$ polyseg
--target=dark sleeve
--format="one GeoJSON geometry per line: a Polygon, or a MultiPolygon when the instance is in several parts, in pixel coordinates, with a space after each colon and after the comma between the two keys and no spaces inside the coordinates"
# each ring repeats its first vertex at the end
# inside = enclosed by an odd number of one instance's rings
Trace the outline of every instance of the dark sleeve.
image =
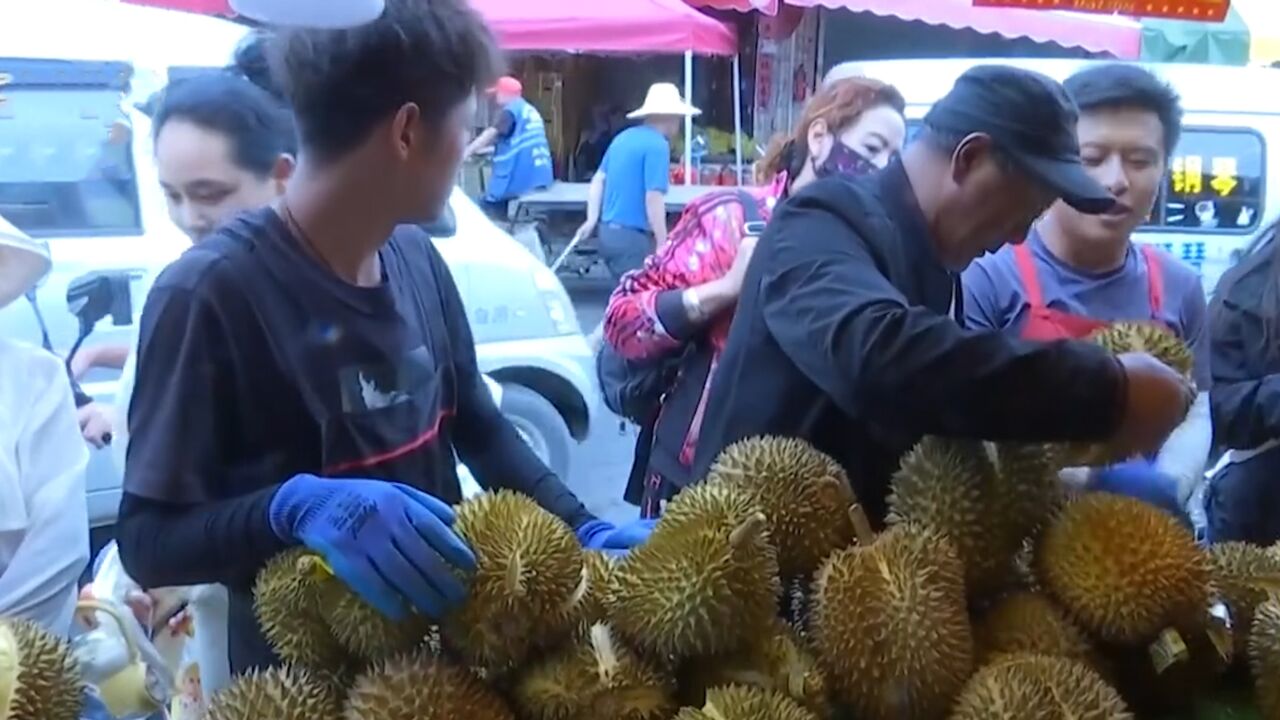
{"type": "Polygon", "coordinates": [[[275,491],[272,487],[244,497],[198,505],[167,503],[145,498],[125,492],[121,502],[116,538],[126,571],[144,587],[182,586],[214,582],[241,587],[251,584],[257,571],[266,560],[285,549],[286,544],[276,536],[268,521],[268,508],[275,491]]]}
{"type": "Polygon", "coordinates": [[[484,488],[506,488],[526,494],[536,500],[540,506],[561,518],[574,528],[594,518],[578,499],[536,455],[497,407],[478,367],[473,339],[461,297],[444,262],[433,246],[430,250],[436,280],[440,285],[445,308],[445,321],[449,335],[458,385],[458,401],[455,442],[457,453],[484,488]]]}
{"type": "Polygon", "coordinates": [[[1280,436],[1280,375],[1251,373],[1249,363],[1250,353],[1256,352],[1265,333],[1257,317],[1224,299],[1224,308],[1211,330],[1211,353],[1210,368],[1213,380],[1209,396],[1216,441],[1227,448],[1251,449],[1280,436]]]}
{"type": "Polygon", "coordinates": [[[767,326],[791,360],[847,413],[868,418],[880,418],[919,433],[1002,441],[1095,441],[1111,436],[1121,420],[1124,376],[1118,361],[1099,347],[1080,342],[1032,343],[1009,338],[998,332],[964,330],[952,320],[923,307],[912,306],[878,269],[863,239],[829,212],[801,207],[791,210],[781,224],[776,217],[761,280],[761,304],[767,326]]]}
{"type": "Polygon", "coordinates": [[[502,110],[493,127],[497,132],[498,138],[506,138],[510,136],[515,128],[515,119],[513,113],[509,110],[502,110]]]}
{"type": "Polygon", "coordinates": [[[222,315],[210,300],[181,279],[186,257],[169,269],[179,285],[160,285],[149,295],[141,319],[137,374],[129,412],[130,435],[118,532],[122,560],[130,574],[146,587],[241,581],[284,546],[270,529],[267,508],[279,477],[247,484],[262,489],[246,496],[227,498],[223,489],[231,485],[225,460],[228,432],[235,422],[231,340],[222,315]]]}

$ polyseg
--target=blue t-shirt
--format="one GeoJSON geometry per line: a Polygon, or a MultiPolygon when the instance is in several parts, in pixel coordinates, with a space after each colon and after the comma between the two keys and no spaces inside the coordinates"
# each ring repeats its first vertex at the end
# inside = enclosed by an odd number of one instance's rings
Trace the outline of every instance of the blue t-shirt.
{"type": "Polygon", "coordinates": [[[644,125],[638,125],[627,129],[616,136],[606,152],[600,170],[606,175],[601,217],[603,222],[621,225],[646,232],[650,230],[645,210],[645,196],[648,191],[666,192],[669,184],[669,169],[670,147],[667,138],[654,128],[644,125]]]}
{"type": "MultiPolygon", "coordinates": [[[[1044,302],[1050,309],[1107,322],[1152,320],[1147,265],[1142,252],[1131,244],[1123,264],[1117,269],[1101,274],[1091,274],[1069,266],[1053,255],[1037,233],[1032,232],[1026,242],[1034,260],[1044,302]]],[[[962,275],[965,318],[967,327],[1005,330],[1020,334],[1031,308],[1017,266],[1013,246],[1006,245],[994,254],[987,255],[974,262],[962,275]]],[[[1194,356],[1193,377],[1200,388],[1208,388],[1211,383],[1205,295],[1198,276],[1192,268],[1164,252],[1157,250],[1163,289],[1162,308],[1158,319],[1175,331],[1191,348],[1194,356]]]]}

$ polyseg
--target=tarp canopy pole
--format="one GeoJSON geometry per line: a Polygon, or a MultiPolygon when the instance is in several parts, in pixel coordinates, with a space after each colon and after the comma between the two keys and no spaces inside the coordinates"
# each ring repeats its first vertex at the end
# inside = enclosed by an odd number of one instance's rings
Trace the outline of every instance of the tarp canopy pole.
{"type": "MultiPolygon", "coordinates": [[[[693,120],[692,116],[687,114],[684,120],[684,181],[686,185],[692,185],[692,136],[693,120]]],[[[693,78],[693,53],[690,49],[684,53],[684,99],[687,106],[692,106],[693,78]]]]}
{"type": "Polygon", "coordinates": [[[739,187],[743,185],[742,115],[741,100],[741,73],[740,54],[734,54],[732,61],[733,103],[735,150],[735,158],[737,173],[737,181],[739,187]]]}

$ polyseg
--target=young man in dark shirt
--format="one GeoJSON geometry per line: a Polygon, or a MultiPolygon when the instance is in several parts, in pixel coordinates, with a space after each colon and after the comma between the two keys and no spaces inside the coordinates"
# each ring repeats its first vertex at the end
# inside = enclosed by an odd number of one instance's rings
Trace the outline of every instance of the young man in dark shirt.
{"type": "Polygon", "coordinates": [[[118,540],[126,570],[146,587],[221,582],[230,588],[229,648],[233,672],[276,662],[253,617],[251,587],[255,574],[273,554],[300,544],[322,555],[338,575],[366,600],[393,618],[411,609],[436,618],[465,599],[465,586],[453,572],[474,568],[473,553],[453,531],[450,505],[461,500],[454,451],[485,487],[517,489],[566,521],[589,547],[625,548],[643,540],[648,526],[615,527],[595,519],[535,456],[493,403],[477,365],[465,310],[447,267],[425,234],[410,223],[432,221],[445,207],[460,160],[474,89],[488,86],[498,62],[490,32],[463,0],[389,0],[379,20],[350,30],[286,30],[267,50],[295,112],[301,141],[297,170],[278,206],[243,215],[186,253],[159,277],[144,309],[118,540]]]}

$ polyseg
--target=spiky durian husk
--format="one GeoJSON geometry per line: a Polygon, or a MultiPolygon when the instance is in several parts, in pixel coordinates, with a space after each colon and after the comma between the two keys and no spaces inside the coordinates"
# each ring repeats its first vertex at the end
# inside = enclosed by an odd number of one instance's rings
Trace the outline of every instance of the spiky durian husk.
{"type": "Polygon", "coordinates": [[[783,694],[750,686],[728,686],[708,689],[706,702],[701,709],[684,708],[676,715],[675,720],[819,720],[815,715],[783,694]]]}
{"type": "Polygon", "coordinates": [[[769,540],[764,517],[749,495],[733,485],[703,483],[683,491],[673,500],[646,543],[630,551],[613,572],[611,600],[614,627],[630,642],[653,656],[678,660],[691,656],[729,653],[743,646],[777,615],[780,587],[775,550],[769,540]]]}
{"type": "Polygon", "coordinates": [[[614,637],[608,625],[599,623],[525,670],[515,683],[513,694],[521,717],[531,720],[596,720],[601,717],[616,720],[667,720],[676,710],[673,679],[614,637]]]}
{"type": "Polygon", "coordinates": [[[754,641],[738,653],[688,660],[682,669],[681,676],[682,701],[690,705],[700,706],[705,703],[707,689],[729,685],[754,686],[784,694],[823,719],[832,714],[825,676],[814,655],[787,623],[778,619],[754,641]]]}
{"type": "Polygon", "coordinates": [[[720,454],[708,473],[706,482],[722,482],[739,484],[749,493],[768,519],[770,538],[777,550],[780,573],[783,578],[809,578],[832,552],[851,544],[854,539],[854,529],[848,513],[856,500],[848,477],[838,462],[800,439],[775,437],[755,437],[732,444],[720,454]]]}
{"type": "Polygon", "coordinates": [[[546,511],[528,496],[507,490],[485,493],[464,503],[458,508],[454,529],[470,545],[477,559],[477,570],[469,576],[469,594],[462,608],[448,616],[442,627],[446,644],[455,649],[467,664],[500,673],[520,665],[533,651],[562,641],[578,624],[577,614],[587,586],[583,551],[572,530],[559,518],[546,511]]]}
{"type": "Polygon", "coordinates": [[[16,689],[18,677],[20,670],[20,651],[15,634],[6,623],[0,622],[0,718],[8,719],[10,715],[10,706],[16,689]]]}
{"type": "Polygon", "coordinates": [[[333,633],[320,609],[320,587],[324,580],[312,563],[310,553],[304,549],[295,549],[280,554],[271,559],[258,574],[254,586],[254,610],[265,638],[284,662],[337,673],[344,672],[352,663],[352,658],[333,633]]]}
{"type": "Polygon", "coordinates": [[[1276,578],[1280,577],[1280,554],[1271,553],[1265,548],[1242,542],[1226,542],[1211,545],[1208,550],[1212,583],[1230,612],[1235,652],[1235,656],[1243,660],[1247,655],[1247,648],[1255,608],[1268,599],[1276,578]],[[1270,582],[1262,582],[1258,578],[1270,578],[1270,582]]]}
{"type": "Polygon", "coordinates": [[[35,623],[24,620],[0,618],[0,627],[11,635],[13,645],[17,650],[17,672],[9,703],[9,713],[5,720],[78,720],[83,703],[84,684],[67,642],[51,634],[35,623]]]}
{"type": "Polygon", "coordinates": [[[964,567],[968,595],[979,598],[988,596],[1006,587],[1012,574],[1015,559],[1030,529],[1031,520],[1010,513],[1014,508],[1023,505],[1017,483],[1003,481],[981,442],[928,437],[907,454],[893,479],[889,505],[888,522],[890,526],[910,522],[933,530],[945,536],[952,542],[964,567]]]}
{"type": "Polygon", "coordinates": [[[333,688],[306,669],[288,666],[252,672],[235,679],[231,685],[214,695],[206,712],[205,720],[321,720],[338,720],[341,716],[341,701],[333,688]]]}
{"type": "Polygon", "coordinates": [[[816,650],[836,698],[851,705],[863,720],[894,720],[905,717],[923,720],[940,717],[973,670],[973,636],[966,608],[962,567],[952,543],[938,533],[909,524],[892,527],[871,545],[838,551],[824,565],[817,578],[812,628],[816,650]]]}
{"type": "Polygon", "coordinates": [[[1132,716],[1118,692],[1085,664],[1066,658],[1025,654],[1001,656],[975,674],[964,687],[950,716],[951,720],[1078,720],[1130,720],[1132,716]]]}
{"type": "Polygon", "coordinates": [[[514,715],[504,700],[469,671],[450,664],[422,650],[382,662],[357,678],[347,697],[344,720],[514,720],[514,715]]]}
{"type": "Polygon", "coordinates": [[[1248,657],[1258,703],[1266,720],[1280,719],[1280,599],[1272,599],[1256,607],[1248,644],[1248,657]]]}
{"type": "Polygon", "coordinates": [[[1149,354],[1181,374],[1189,378],[1195,360],[1189,346],[1172,332],[1168,327],[1152,322],[1117,322],[1092,334],[1089,338],[1116,355],[1132,352],[1141,352],[1149,354]]]}
{"type": "Polygon", "coordinates": [[[1142,501],[1105,493],[1094,493],[1071,502],[1043,535],[1036,556],[1037,575],[1044,586],[1080,627],[1108,642],[1131,646],[1148,643],[1167,627],[1202,628],[1210,598],[1208,558],[1189,531],[1170,515],[1142,501]]]}
{"type": "Polygon", "coordinates": [[[617,562],[603,552],[591,550],[584,553],[584,566],[587,584],[576,614],[583,627],[589,627],[594,624],[607,621],[609,614],[609,597],[611,581],[617,562]]]}
{"type": "Polygon", "coordinates": [[[359,597],[337,578],[328,578],[320,582],[320,612],[338,642],[350,653],[366,663],[373,662],[411,651],[423,645],[432,627],[432,620],[411,610],[402,619],[396,620],[387,617],[359,597]]]}
{"type": "Polygon", "coordinates": [[[1016,654],[1030,654],[1071,659],[1097,667],[1097,655],[1084,634],[1051,599],[1040,593],[1023,591],[1011,594],[998,601],[981,619],[974,628],[980,664],[997,655],[1016,654]]]}

